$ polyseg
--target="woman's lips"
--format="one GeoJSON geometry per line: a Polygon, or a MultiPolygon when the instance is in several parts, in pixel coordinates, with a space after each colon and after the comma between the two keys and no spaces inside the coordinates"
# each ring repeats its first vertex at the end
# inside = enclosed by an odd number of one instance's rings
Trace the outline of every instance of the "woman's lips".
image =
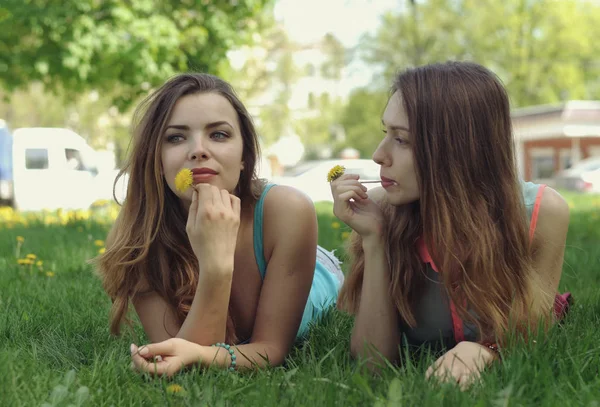
{"type": "Polygon", "coordinates": [[[214,177],[216,176],[216,174],[208,173],[204,173],[200,174],[193,174],[193,182],[195,183],[199,183],[208,181],[214,177]]]}
{"type": "Polygon", "coordinates": [[[208,168],[195,168],[191,170],[193,177],[193,182],[195,183],[199,183],[208,181],[212,178],[218,174],[215,170],[208,168]]]}
{"type": "Polygon", "coordinates": [[[383,188],[389,188],[393,186],[397,186],[398,185],[397,182],[391,179],[381,176],[381,184],[383,188]]]}

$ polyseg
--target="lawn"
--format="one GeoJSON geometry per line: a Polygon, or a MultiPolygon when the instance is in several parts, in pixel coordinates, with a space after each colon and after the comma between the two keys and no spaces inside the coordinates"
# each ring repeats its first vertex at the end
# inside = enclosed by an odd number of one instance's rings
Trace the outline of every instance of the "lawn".
{"type": "MultiPolygon", "coordinates": [[[[454,386],[429,383],[424,379],[425,370],[432,361],[431,356],[407,361],[400,366],[388,367],[378,378],[369,374],[348,355],[351,319],[335,311],[328,314],[321,323],[313,328],[307,340],[296,347],[284,367],[244,373],[194,369],[171,380],[149,379],[130,371],[129,343],[144,341],[141,328],[117,338],[109,336],[107,324],[109,304],[87,260],[98,254],[114,213],[109,207],[98,207],[89,214],[52,213],[18,216],[7,209],[0,210],[0,406],[80,405],[117,406],[141,405],[246,406],[412,405],[416,406],[565,405],[599,406],[600,402],[600,197],[583,197],[566,194],[572,210],[567,252],[560,290],[574,293],[576,304],[566,323],[533,344],[523,344],[512,350],[500,365],[494,366],[483,375],[482,383],[463,393],[454,386]],[[19,261],[30,254],[31,261],[19,261]]],[[[348,230],[333,218],[330,205],[318,204],[320,244],[341,254],[348,230]]]]}

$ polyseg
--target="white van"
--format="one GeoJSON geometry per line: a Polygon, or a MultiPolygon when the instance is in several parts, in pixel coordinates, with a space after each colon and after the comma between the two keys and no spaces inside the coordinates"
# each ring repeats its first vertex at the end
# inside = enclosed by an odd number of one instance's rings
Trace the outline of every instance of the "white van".
{"type": "Polygon", "coordinates": [[[62,128],[20,128],[13,131],[13,204],[18,210],[29,211],[45,209],[53,210],[58,208],[69,209],[87,209],[98,198],[98,191],[96,187],[96,177],[97,173],[95,152],[82,137],[71,130],[62,128]]]}

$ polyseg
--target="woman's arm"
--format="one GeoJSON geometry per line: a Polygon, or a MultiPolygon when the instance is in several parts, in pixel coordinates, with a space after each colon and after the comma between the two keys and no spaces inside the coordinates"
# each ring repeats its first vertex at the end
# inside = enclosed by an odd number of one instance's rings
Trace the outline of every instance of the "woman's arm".
{"type": "MultiPolygon", "coordinates": [[[[268,266],[261,290],[252,336],[249,344],[235,346],[236,364],[241,367],[260,367],[268,365],[278,365],[283,362],[295,340],[302,318],[311,287],[315,269],[317,241],[317,224],[314,205],[305,195],[294,189],[282,186],[278,186],[271,189],[264,201],[264,222],[263,226],[264,244],[268,266]]],[[[230,354],[222,348],[203,346],[176,338],[145,346],[148,353],[133,352],[133,359],[138,369],[151,372],[156,368],[158,373],[172,374],[180,369],[184,365],[200,362],[206,365],[215,363],[223,367],[229,367],[231,363],[230,354]],[[153,355],[161,355],[162,361],[156,363],[145,361],[153,355]]],[[[148,319],[152,317],[147,306],[148,319]]]]}
{"type": "Polygon", "coordinates": [[[263,356],[267,357],[271,365],[277,365],[283,362],[295,340],[302,318],[312,284],[315,269],[318,232],[316,214],[313,202],[301,192],[289,187],[276,186],[267,194],[264,204],[264,222],[263,227],[265,254],[268,264],[260,295],[250,344],[239,348],[251,359],[260,365],[264,365],[263,356]]]}
{"type": "Polygon", "coordinates": [[[183,324],[179,326],[168,304],[155,293],[134,299],[134,305],[146,332],[153,343],[174,336],[202,345],[208,345],[224,341],[233,274],[234,258],[240,220],[240,199],[209,184],[199,184],[195,188],[186,227],[186,231],[195,254],[199,261],[199,270],[197,286],[190,310],[183,324]]]}
{"type": "Polygon", "coordinates": [[[399,356],[400,333],[398,312],[389,293],[389,288],[391,281],[384,249],[384,243],[380,238],[371,240],[363,240],[364,260],[364,273],[359,307],[356,316],[351,338],[351,354],[355,357],[369,358],[368,364],[370,368],[377,368],[383,358],[393,362],[397,360],[399,356]]]}
{"type": "MultiPolygon", "coordinates": [[[[381,357],[393,362],[397,360],[399,356],[400,332],[398,311],[392,300],[389,289],[391,282],[390,272],[385,253],[385,241],[381,235],[370,235],[362,238],[362,245],[364,256],[364,270],[360,301],[354,324],[351,339],[351,353],[353,357],[365,357],[370,358],[369,367],[374,368],[382,361],[381,357]]],[[[375,206],[386,196],[383,188],[375,188],[369,191],[369,196],[375,206]]]]}
{"type": "Polygon", "coordinates": [[[548,294],[553,296],[558,290],[558,286],[561,278],[569,221],[569,206],[559,193],[552,189],[547,187],[542,195],[538,217],[533,242],[533,264],[535,269],[542,277],[542,281],[546,282],[547,286],[543,288],[548,291],[548,294]]]}
{"type": "Polygon", "coordinates": [[[224,274],[220,277],[207,273],[199,273],[199,280],[190,311],[183,324],[179,324],[171,306],[159,295],[155,291],[134,295],[133,300],[134,308],[151,343],[157,343],[175,337],[185,339],[203,345],[210,345],[224,340],[224,333],[231,288],[231,277],[224,274]]]}

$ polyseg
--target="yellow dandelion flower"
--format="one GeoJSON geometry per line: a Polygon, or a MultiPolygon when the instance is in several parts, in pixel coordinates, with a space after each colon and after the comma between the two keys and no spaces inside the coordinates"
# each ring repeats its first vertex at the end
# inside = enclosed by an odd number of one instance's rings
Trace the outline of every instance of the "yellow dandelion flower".
{"type": "Polygon", "coordinates": [[[24,237],[20,236],[17,236],[16,238],[17,242],[22,243],[24,242],[24,237]]]}
{"type": "Polygon", "coordinates": [[[350,232],[346,231],[345,231],[343,232],[342,233],[342,239],[346,239],[350,236],[350,232]]]}
{"type": "Polygon", "coordinates": [[[54,277],[55,275],[55,273],[51,271],[49,271],[45,273],[47,277],[54,277]]]}
{"type": "Polygon", "coordinates": [[[182,192],[182,193],[186,191],[192,184],[193,180],[193,175],[190,169],[184,168],[176,175],[175,180],[175,185],[178,191],[182,192]]]}
{"type": "Polygon", "coordinates": [[[38,257],[34,254],[27,254],[26,258],[32,260],[34,260],[38,257]]]}
{"type": "Polygon", "coordinates": [[[103,240],[95,240],[94,245],[95,243],[95,246],[101,247],[105,244],[103,240]]]}
{"type": "Polygon", "coordinates": [[[183,391],[184,390],[183,387],[177,384],[172,384],[168,386],[167,387],[166,389],[167,393],[178,393],[183,391]]]}
{"type": "Polygon", "coordinates": [[[332,225],[331,225],[333,229],[339,229],[341,225],[340,224],[339,222],[333,222],[332,225]]]}
{"type": "Polygon", "coordinates": [[[102,247],[104,248],[100,248],[98,251],[99,254],[104,254],[106,250],[106,248],[102,247]]]}
{"type": "Polygon", "coordinates": [[[18,259],[17,261],[18,265],[27,265],[29,262],[29,260],[27,259],[18,259]]]}
{"type": "Polygon", "coordinates": [[[331,182],[343,175],[345,170],[345,167],[340,165],[336,165],[328,172],[327,179],[328,182],[331,182]]]}
{"type": "Polygon", "coordinates": [[[36,266],[38,267],[42,267],[43,263],[44,262],[40,260],[36,262],[36,266]]]}

